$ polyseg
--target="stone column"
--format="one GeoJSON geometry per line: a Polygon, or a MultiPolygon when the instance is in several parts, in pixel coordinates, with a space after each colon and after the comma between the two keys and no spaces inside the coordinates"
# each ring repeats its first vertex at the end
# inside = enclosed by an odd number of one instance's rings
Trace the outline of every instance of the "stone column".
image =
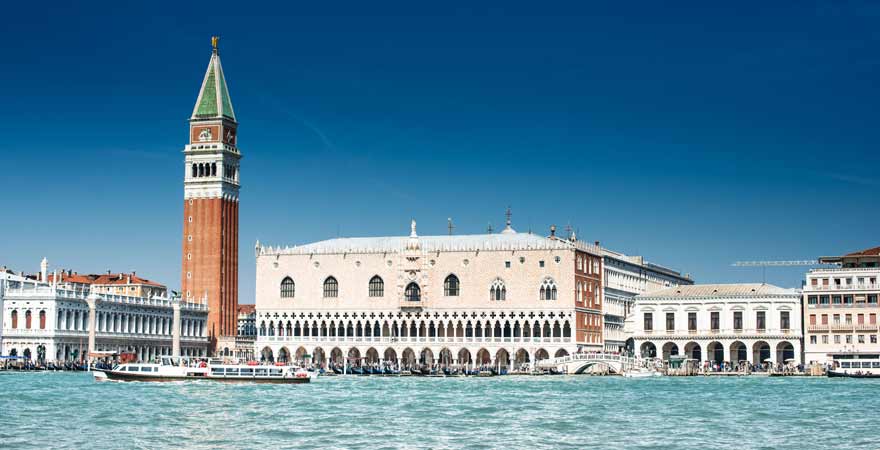
{"type": "Polygon", "coordinates": [[[180,298],[175,297],[171,299],[172,309],[173,309],[172,328],[172,356],[178,357],[181,356],[180,349],[181,327],[180,298]]]}
{"type": "Polygon", "coordinates": [[[89,355],[96,350],[96,303],[99,298],[98,294],[90,294],[86,300],[89,308],[88,317],[88,349],[87,362],[89,358],[89,355]]]}

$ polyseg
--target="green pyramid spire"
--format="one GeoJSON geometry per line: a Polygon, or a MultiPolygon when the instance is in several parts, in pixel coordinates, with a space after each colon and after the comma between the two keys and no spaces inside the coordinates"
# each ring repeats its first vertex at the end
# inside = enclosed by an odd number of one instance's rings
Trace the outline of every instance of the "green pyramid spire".
{"type": "Polygon", "coordinates": [[[226,118],[235,121],[235,116],[221,64],[218,51],[216,45],[216,40],[214,40],[214,49],[197,100],[191,119],[215,119],[226,118]]]}

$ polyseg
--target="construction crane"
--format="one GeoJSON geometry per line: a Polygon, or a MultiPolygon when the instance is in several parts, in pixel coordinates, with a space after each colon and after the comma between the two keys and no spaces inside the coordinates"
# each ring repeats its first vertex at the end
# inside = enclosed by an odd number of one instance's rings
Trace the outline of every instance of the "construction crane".
{"type": "Polygon", "coordinates": [[[817,260],[785,260],[781,261],[737,261],[732,264],[733,267],[762,267],[762,282],[766,284],[766,267],[779,267],[802,266],[828,266],[833,264],[822,263],[817,260]]]}

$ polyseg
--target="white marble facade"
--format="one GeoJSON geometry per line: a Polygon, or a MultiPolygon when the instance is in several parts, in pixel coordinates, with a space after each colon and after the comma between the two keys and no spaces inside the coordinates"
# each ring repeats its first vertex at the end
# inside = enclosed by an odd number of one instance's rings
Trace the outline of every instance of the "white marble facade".
{"type": "Polygon", "coordinates": [[[641,356],[667,359],[673,355],[684,355],[700,361],[727,362],[735,366],[744,361],[754,364],[765,363],[784,363],[788,360],[802,363],[802,339],[803,335],[799,291],[792,289],[785,289],[765,284],[707,284],[675,287],[636,297],[634,312],[627,324],[632,327],[635,352],[641,356]]]}
{"type": "Polygon", "coordinates": [[[602,349],[602,342],[578,342],[576,338],[575,261],[583,244],[526,233],[515,233],[510,227],[498,234],[418,237],[414,223],[409,237],[341,238],[294,247],[278,248],[257,246],[256,318],[258,335],[255,348],[258,358],[295,359],[307,353],[317,362],[331,360],[337,363],[347,357],[373,362],[388,359],[403,362],[513,365],[573,352],[580,347],[602,349]],[[418,299],[414,298],[412,286],[418,286],[418,299]],[[287,280],[286,294],[282,285],[287,280]]]}

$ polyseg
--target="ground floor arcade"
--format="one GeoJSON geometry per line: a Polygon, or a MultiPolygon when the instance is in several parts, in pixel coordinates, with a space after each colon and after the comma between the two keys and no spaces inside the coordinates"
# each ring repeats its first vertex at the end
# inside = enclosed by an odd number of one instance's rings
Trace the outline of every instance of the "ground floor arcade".
{"type": "Polygon", "coordinates": [[[512,346],[496,345],[474,346],[418,345],[402,344],[380,345],[340,345],[334,342],[328,342],[321,345],[310,344],[306,345],[287,345],[276,343],[265,343],[258,340],[256,355],[263,362],[293,362],[301,364],[313,364],[318,367],[343,366],[381,366],[385,365],[401,368],[426,367],[453,367],[470,368],[490,366],[510,370],[520,369],[538,360],[569,355],[577,350],[577,346],[572,344],[551,346],[512,346]]]}
{"type": "Polygon", "coordinates": [[[754,365],[765,363],[777,364],[791,362],[798,364],[802,363],[802,344],[800,339],[792,338],[766,338],[718,339],[706,338],[704,339],[633,339],[633,345],[636,356],[660,358],[667,361],[671,356],[682,355],[702,362],[729,363],[735,367],[744,362],[754,365]]]}

